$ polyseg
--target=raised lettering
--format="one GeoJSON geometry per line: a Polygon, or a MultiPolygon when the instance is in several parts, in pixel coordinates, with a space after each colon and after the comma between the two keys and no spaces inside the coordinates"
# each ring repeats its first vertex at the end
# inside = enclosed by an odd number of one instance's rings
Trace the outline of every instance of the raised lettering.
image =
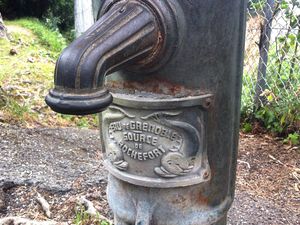
{"type": "Polygon", "coordinates": [[[124,144],[122,147],[122,150],[125,154],[128,150],[128,146],[124,144]]]}
{"type": "Polygon", "coordinates": [[[151,144],[151,141],[152,137],[151,136],[147,136],[146,139],[146,143],[151,144]]]}
{"type": "Polygon", "coordinates": [[[136,149],[138,149],[142,150],[143,149],[143,145],[138,143],[135,143],[134,145],[136,149]]]}
{"type": "Polygon", "coordinates": [[[142,123],[140,122],[136,122],[136,130],[142,130],[142,123]]]}
{"type": "Polygon", "coordinates": [[[149,123],[143,123],[143,131],[147,132],[149,130],[147,130],[149,125],[147,124],[149,123]]]}
{"type": "Polygon", "coordinates": [[[158,142],[158,138],[157,137],[153,137],[152,140],[152,145],[155,146],[156,146],[157,142],[158,142]]]}
{"type": "Polygon", "coordinates": [[[166,152],[164,148],[162,148],[164,147],[160,145],[158,148],[162,153],[165,153],[166,152]]]}
{"type": "Polygon", "coordinates": [[[154,133],[155,131],[156,126],[152,124],[150,124],[149,127],[148,132],[154,133]]]}
{"type": "Polygon", "coordinates": [[[133,141],[133,134],[130,132],[128,132],[128,139],[129,141],[133,141]]]}
{"type": "Polygon", "coordinates": [[[134,159],[138,158],[137,157],[137,152],[136,151],[132,151],[132,152],[130,157],[134,159]]]}
{"type": "Polygon", "coordinates": [[[132,139],[136,142],[140,141],[139,140],[139,134],[134,133],[133,136],[134,138],[132,139]]]}
{"type": "Polygon", "coordinates": [[[123,121],[116,122],[109,124],[109,128],[108,132],[113,138],[113,139],[118,141],[118,145],[123,154],[135,160],[143,161],[152,160],[160,157],[167,152],[166,150],[175,152],[179,151],[182,146],[183,140],[181,136],[177,131],[165,126],[158,124],[155,122],[151,123],[131,120],[127,122],[123,121]],[[152,150],[147,149],[146,144],[150,146],[154,146],[152,150]],[[160,142],[164,143],[164,139],[167,139],[163,147],[160,142]],[[116,131],[121,131],[121,133],[117,133],[116,131]]]}
{"type": "Polygon", "coordinates": [[[140,152],[138,152],[138,160],[143,161],[143,154],[140,152]]]}
{"type": "Polygon", "coordinates": [[[123,139],[124,141],[128,141],[128,134],[129,133],[125,132],[123,134],[123,139]]]}
{"type": "Polygon", "coordinates": [[[156,157],[160,157],[158,156],[162,155],[160,151],[158,149],[154,149],[153,152],[156,157]]]}
{"type": "Polygon", "coordinates": [[[144,152],[143,155],[144,160],[146,161],[148,158],[148,152],[144,152]]]}
{"type": "Polygon", "coordinates": [[[137,124],[133,121],[130,121],[130,129],[133,130],[134,130],[136,126],[134,125],[137,124]]]}
{"type": "Polygon", "coordinates": [[[161,132],[161,136],[164,137],[165,137],[167,133],[167,129],[165,128],[163,128],[161,132]]]}
{"type": "Polygon", "coordinates": [[[158,135],[161,133],[162,128],[158,126],[155,128],[155,132],[154,133],[158,135]]]}
{"type": "Polygon", "coordinates": [[[127,156],[128,154],[130,156],[133,150],[130,148],[129,148],[127,152],[127,156]]]}
{"type": "Polygon", "coordinates": [[[148,152],[148,154],[150,159],[154,159],[155,157],[152,151],[148,152]]]}

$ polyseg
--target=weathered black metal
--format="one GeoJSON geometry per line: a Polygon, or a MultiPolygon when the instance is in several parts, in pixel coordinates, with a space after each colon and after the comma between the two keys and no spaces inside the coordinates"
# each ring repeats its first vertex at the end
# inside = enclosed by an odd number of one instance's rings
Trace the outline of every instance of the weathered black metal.
{"type": "Polygon", "coordinates": [[[102,10],[103,16],[85,33],[64,50],[57,62],[55,74],[55,87],[46,98],[47,104],[55,111],[60,113],[82,115],[95,113],[103,111],[106,107],[112,103],[112,98],[110,94],[104,87],[104,80],[105,76],[115,71],[126,68],[132,71],[153,71],[166,62],[172,53],[177,42],[176,26],[170,13],[171,9],[167,9],[161,1],[113,1],[112,4],[104,4],[102,10]]]}
{"type": "Polygon", "coordinates": [[[75,114],[84,114],[99,112],[108,107],[104,112],[100,113],[102,143],[105,154],[105,164],[110,173],[108,187],[108,201],[114,213],[115,225],[225,225],[227,212],[234,197],[235,176],[238,136],[240,99],[245,19],[245,0],[107,0],[101,2],[99,12],[99,21],[88,31],[65,51],[58,62],[56,74],[56,88],[49,94],[47,101],[53,109],[59,112],[75,114]],[[134,15],[134,19],[128,19],[125,15],[134,15]],[[104,76],[110,73],[106,80],[104,89],[104,76]],[[140,14],[133,13],[138,9],[140,14]]]}

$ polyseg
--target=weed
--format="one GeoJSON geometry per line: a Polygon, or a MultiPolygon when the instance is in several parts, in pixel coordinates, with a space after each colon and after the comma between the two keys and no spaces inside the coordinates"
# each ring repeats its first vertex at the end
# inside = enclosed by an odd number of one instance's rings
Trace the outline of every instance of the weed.
{"type": "Polygon", "coordinates": [[[270,103],[266,105],[254,110],[253,112],[249,113],[242,112],[242,128],[243,132],[251,132],[253,123],[257,122],[268,131],[272,133],[273,135],[277,135],[286,137],[290,134],[298,131],[299,129],[300,115],[300,105],[297,101],[285,102],[280,102],[275,103],[271,104],[270,103]]]}
{"type": "Polygon", "coordinates": [[[252,132],[252,124],[251,123],[247,123],[247,122],[242,125],[242,130],[244,133],[248,133],[252,132]]]}
{"type": "Polygon", "coordinates": [[[293,146],[299,145],[300,143],[300,134],[296,132],[294,133],[292,133],[288,135],[288,136],[284,141],[284,143],[288,143],[293,146]]]}
{"type": "Polygon", "coordinates": [[[90,215],[86,213],[85,209],[82,205],[82,207],[78,207],[75,212],[76,212],[74,222],[73,220],[73,224],[78,225],[88,225],[92,224],[97,225],[111,225],[108,221],[104,220],[102,220],[100,214],[98,214],[95,216],[90,216],[90,215]]]}

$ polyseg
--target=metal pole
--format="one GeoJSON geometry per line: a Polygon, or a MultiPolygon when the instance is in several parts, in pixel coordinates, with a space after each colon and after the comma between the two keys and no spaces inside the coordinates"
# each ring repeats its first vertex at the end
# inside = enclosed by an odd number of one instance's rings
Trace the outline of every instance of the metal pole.
{"type": "Polygon", "coordinates": [[[46,98],[48,105],[54,110],[61,113],[84,115],[99,112],[102,141],[106,167],[109,172],[107,194],[109,203],[114,215],[116,225],[225,225],[227,214],[234,197],[235,176],[238,144],[241,85],[244,45],[246,1],[236,0],[129,0],[125,1],[107,0],[100,6],[99,20],[86,32],[65,49],[56,64],[55,87],[46,98]]]}

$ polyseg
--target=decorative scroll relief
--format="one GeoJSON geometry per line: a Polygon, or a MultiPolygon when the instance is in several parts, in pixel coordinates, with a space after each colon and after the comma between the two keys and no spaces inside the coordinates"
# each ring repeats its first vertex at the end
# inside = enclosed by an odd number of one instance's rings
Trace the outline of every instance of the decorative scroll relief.
{"type": "Polygon", "coordinates": [[[149,177],[173,178],[187,175],[193,172],[195,168],[201,166],[203,147],[201,132],[202,126],[199,117],[199,127],[198,129],[192,125],[180,119],[183,113],[182,111],[167,111],[151,112],[147,111],[143,112],[128,112],[123,109],[116,106],[111,106],[103,115],[103,137],[105,141],[106,151],[107,157],[113,166],[121,171],[127,172],[131,174],[149,177]]]}

